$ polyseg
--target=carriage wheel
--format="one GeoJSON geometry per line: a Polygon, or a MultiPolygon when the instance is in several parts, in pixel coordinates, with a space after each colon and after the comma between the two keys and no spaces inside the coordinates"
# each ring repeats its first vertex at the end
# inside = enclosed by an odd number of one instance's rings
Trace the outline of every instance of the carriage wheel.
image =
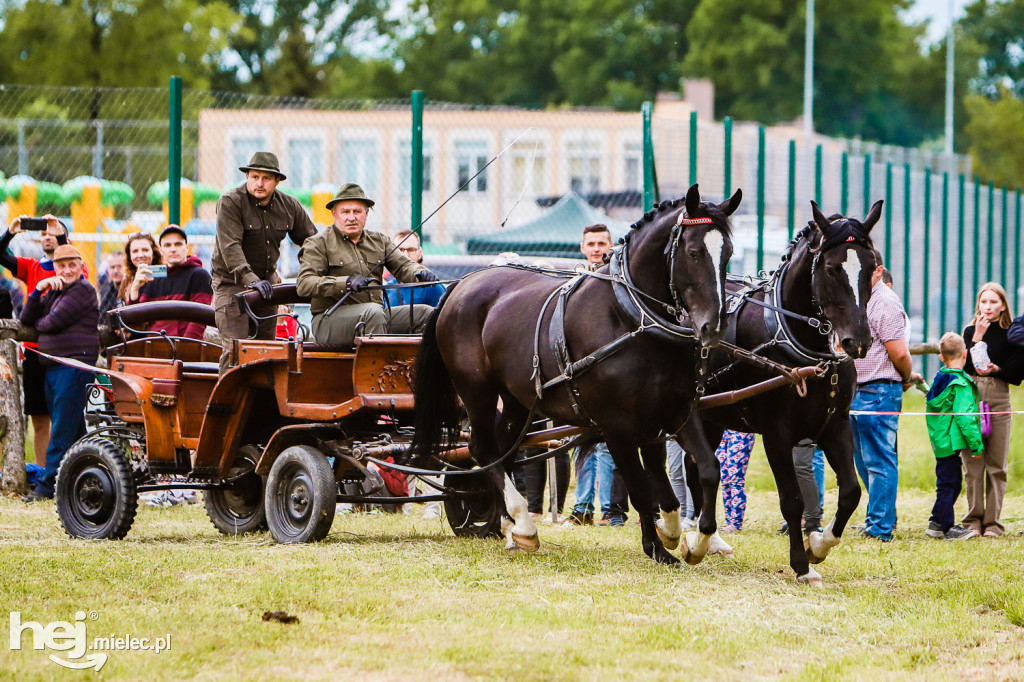
{"type": "Polygon", "coordinates": [[[132,467],[125,453],[112,442],[104,438],[90,437],[77,442],[67,451],[58,471],[55,488],[56,510],[65,531],[69,536],[87,539],[122,539],[131,527],[137,511],[138,497],[132,467]]]}
{"type": "Polygon", "coordinates": [[[252,445],[247,445],[240,448],[236,453],[233,464],[226,477],[236,480],[228,486],[203,492],[204,506],[208,517],[215,527],[223,534],[232,535],[261,531],[267,529],[264,501],[265,480],[254,471],[260,455],[259,449],[252,445]]]}
{"type": "Polygon", "coordinates": [[[465,475],[444,476],[444,486],[462,492],[471,492],[476,494],[466,496],[446,497],[444,504],[447,519],[455,535],[461,537],[502,537],[501,522],[504,511],[503,496],[487,474],[469,476],[465,475]]]}
{"type": "Polygon", "coordinates": [[[319,541],[328,534],[334,519],[337,489],[333,471],[325,456],[317,450],[309,446],[300,445],[287,448],[276,459],[268,477],[265,498],[266,520],[273,538],[279,543],[303,543],[319,541]]]}

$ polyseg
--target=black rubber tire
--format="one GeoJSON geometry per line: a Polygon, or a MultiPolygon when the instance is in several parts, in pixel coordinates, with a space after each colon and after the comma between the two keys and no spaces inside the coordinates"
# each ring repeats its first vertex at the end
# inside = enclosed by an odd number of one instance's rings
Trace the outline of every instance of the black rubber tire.
{"type": "Polygon", "coordinates": [[[443,483],[445,487],[461,491],[480,493],[469,497],[446,497],[443,503],[447,520],[455,535],[461,537],[503,537],[501,530],[501,523],[504,512],[504,501],[501,492],[496,489],[490,477],[486,474],[468,476],[464,475],[445,476],[443,483]]]}
{"type": "Polygon", "coordinates": [[[87,539],[123,539],[131,527],[137,511],[138,497],[135,480],[129,459],[119,447],[109,440],[99,437],[87,437],[77,442],[67,451],[58,471],[55,489],[56,512],[66,533],[71,537],[87,539]]]}
{"type": "Polygon", "coordinates": [[[325,456],[314,448],[302,444],[285,449],[276,459],[268,476],[265,497],[266,520],[271,534],[275,541],[286,544],[315,542],[323,539],[329,532],[334,518],[338,487],[332,469],[325,456]]]}
{"type": "Polygon", "coordinates": [[[254,471],[260,455],[259,449],[252,445],[245,445],[236,452],[234,463],[228,474],[228,478],[243,476],[229,488],[204,491],[203,496],[205,509],[208,517],[220,533],[227,535],[235,535],[261,531],[267,529],[264,501],[265,479],[254,471]]]}

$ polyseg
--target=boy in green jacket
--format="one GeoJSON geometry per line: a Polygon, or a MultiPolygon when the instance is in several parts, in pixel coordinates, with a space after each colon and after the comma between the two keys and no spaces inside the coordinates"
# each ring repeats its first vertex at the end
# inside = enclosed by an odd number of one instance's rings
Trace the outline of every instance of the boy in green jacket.
{"type": "Polygon", "coordinates": [[[939,343],[941,359],[945,367],[940,368],[927,394],[927,426],[936,461],[936,499],[926,533],[929,537],[956,540],[968,539],[976,535],[975,531],[954,524],[954,506],[962,487],[962,466],[959,451],[966,448],[975,456],[981,456],[983,445],[978,415],[977,390],[972,380],[964,371],[967,355],[964,339],[958,334],[950,332],[942,336],[939,343]]]}

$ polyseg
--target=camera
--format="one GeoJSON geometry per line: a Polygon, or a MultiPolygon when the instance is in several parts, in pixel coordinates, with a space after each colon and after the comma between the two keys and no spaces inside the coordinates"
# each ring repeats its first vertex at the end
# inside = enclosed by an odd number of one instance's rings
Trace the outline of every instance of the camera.
{"type": "Polygon", "coordinates": [[[38,231],[42,232],[47,230],[47,220],[44,218],[23,218],[20,222],[21,229],[27,231],[38,231]]]}
{"type": "Polygon", "coordinates": [[[150,265],[149,267],[151,274],[154,279],[159,278],[167,278],[167,265],[150,265]]]}

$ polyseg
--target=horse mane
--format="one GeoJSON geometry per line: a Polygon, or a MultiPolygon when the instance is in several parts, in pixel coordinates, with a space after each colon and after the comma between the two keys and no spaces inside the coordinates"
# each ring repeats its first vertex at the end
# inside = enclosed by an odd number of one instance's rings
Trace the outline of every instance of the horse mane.
{"type": "MultiPolygon", "coordinates": [[[[676,198],[678,199],[669,200],[655,204],[652,210],[647,212],[638,220],[629,226],[631,230],[638,231],[648,224],[652,222],[664,212],[676,209],[685,202],[685,198],[676,198]]],[[[726,219],[714,223],[715,227],[727,235],[731,237],[731,223],[726,219]]],[[[717,206],[705,202],[701,202],[701,206],[711,215],[717,212],[717,206]]]]}

